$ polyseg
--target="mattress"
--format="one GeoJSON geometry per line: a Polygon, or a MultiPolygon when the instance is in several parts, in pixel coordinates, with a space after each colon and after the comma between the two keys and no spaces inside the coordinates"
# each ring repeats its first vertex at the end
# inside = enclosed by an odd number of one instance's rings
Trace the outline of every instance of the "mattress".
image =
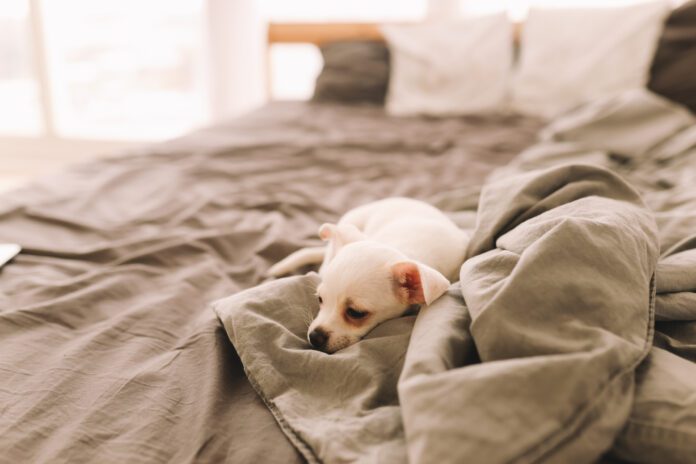
{"type": "Polygon", "coordinates": [[[181,138],[128,153],[76,166],[0,196],[0,242],[21,243],[24,251],[0,273],[0,462],[218,462],[300,462],[304,459],[289,442],[245,376],[243,366],[221,324],[209,306],[211,302],[261,283],[268,266],[300,247],[314,243],[318,224],[336,219],[351,207],[383,197],[402,195],[426,200],[461,219],[456,212],[475,208],[484,178],[533,142],[541,122],[508,114],[438,119],[387,117],[379,107],[300,103],[273,103],[243,118],[201,130],[181,138]]]}

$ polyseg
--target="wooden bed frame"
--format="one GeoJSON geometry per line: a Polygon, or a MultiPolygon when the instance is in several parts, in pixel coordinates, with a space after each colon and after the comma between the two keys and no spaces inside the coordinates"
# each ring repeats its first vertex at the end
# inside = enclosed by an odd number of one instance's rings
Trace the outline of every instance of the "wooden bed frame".
{"type": "MultiPolygon", "coordinates": [[[[312,44],[319,46],[329,42],[347,40],[385,40],[380,30],[380,23],[351,23],[347,22],[325,23],[276,23],[272,22],[268,24],[267,37],[269,47],[274,44],[301,43],[312,44]]],[[[521,34],[522,24],[516,21],[513,25],[513,40],[518,44],[521,34]]]]}
{"type": "Polygon", "coordinates": [[[305,43],[312,44],[319,46],[329,42],[347,40],[384,40],[377,23],[269,23],[268,28],[268,45],[284,43],[305,43]]]}

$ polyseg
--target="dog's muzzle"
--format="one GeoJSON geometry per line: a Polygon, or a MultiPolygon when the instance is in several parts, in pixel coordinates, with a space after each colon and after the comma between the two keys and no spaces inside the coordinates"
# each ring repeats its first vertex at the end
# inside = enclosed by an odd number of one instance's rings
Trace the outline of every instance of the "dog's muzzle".
{"type": "Polygon", "coordinates": [[[309,340],[312,346],[317,349],[324,350],[328,341],[329,337],[327,333],[321,328],[317,328],[311,331],[309,335],[309,340]]]}

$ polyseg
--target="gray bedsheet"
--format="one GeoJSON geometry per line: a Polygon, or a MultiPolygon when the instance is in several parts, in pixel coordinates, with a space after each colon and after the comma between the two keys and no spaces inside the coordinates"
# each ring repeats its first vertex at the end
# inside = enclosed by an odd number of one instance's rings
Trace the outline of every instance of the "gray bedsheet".
{"type": "Polygon", "coordinates": [[[544,140],[492,175],[481,194],[475,228],[460,279],[443,298],[417,315],[385,322],[359,343],[330,356],[307,348],[306,327],[318,307],[313,294],[318,278],[315,274],[278,280],[218,301],[213,305],[239,355],[251,382],[298,450],[311,462],[500,462],[594,462],[601,459],[623,459],[633,462],[696,462],[696,125],[691,114],[643,91],[628,93],[581,108],[545,129],[544,140]]]}
{"type": "Polygon", "coordinates": [[[0,462],[294,462],[302,460],[244,376],[240,360],[215,315],[208,308],[209,302],[259,283],[268,266],[290,252],[313,241],[317,225],[361,203],[397,194],[426,199],[450,211],[465,211],[454,218],[464,222],[473,218],[479,187],[486,175],[531,143],[540,125],[533,120],[501,116],[441,119],[389,119],[378,108],[276,103],[247,117],[130,154],[73,167],[69,171],[0,196],[0,241],[19,242],[25,251],[0,272],[0,462]]]}

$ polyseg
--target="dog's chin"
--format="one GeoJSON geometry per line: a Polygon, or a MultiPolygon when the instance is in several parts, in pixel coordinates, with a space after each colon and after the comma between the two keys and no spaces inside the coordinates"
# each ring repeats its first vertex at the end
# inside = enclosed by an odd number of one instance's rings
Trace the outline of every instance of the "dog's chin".
{"type": "Polygon", "coordinates": [[[329,354],[333,354],[354,344],[360,340],[360,338],[347,336],[341,336],[336,338],[336,340],[331,340],[327,345],[322,351],[323,351],[329,354]]]}

